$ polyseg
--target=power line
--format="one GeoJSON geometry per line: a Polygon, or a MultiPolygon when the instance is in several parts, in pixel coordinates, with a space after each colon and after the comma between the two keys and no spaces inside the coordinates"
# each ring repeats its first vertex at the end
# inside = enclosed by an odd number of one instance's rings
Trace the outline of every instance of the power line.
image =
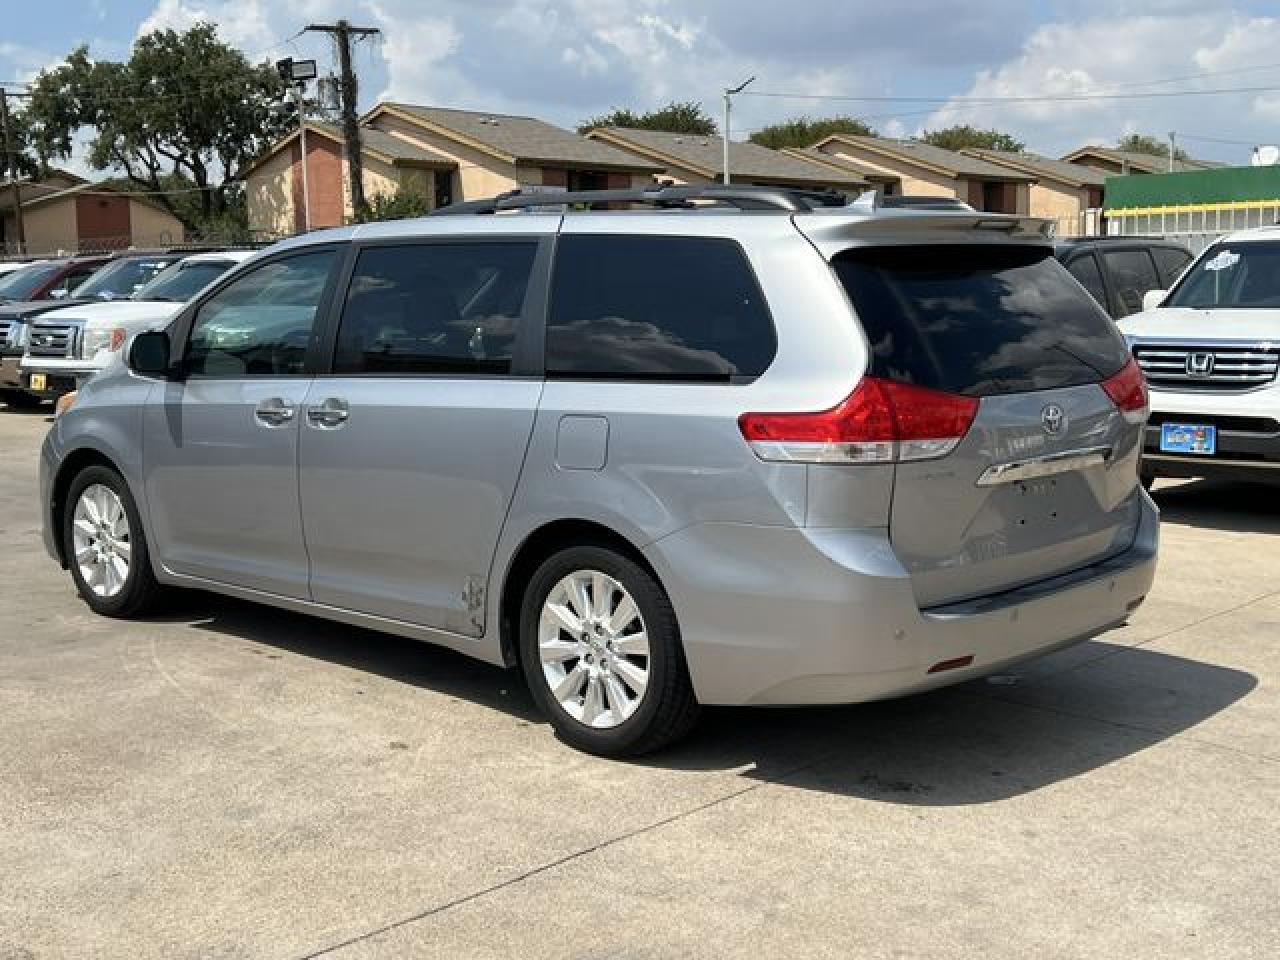
{"type": "Polygon", "coordinates": [[[1156,91],[1129,93],[1111,93],[972,97],[936,96],[866,96],[760,91],[745,91],[740,95],[765,98],[875,103],[933,103],[943,105],[994,105],[1013,103],[1088,102],[1108,100],[1134,100],[1164,98],[1278,92],[1280,85],[1200,90],[1156,91]]]}

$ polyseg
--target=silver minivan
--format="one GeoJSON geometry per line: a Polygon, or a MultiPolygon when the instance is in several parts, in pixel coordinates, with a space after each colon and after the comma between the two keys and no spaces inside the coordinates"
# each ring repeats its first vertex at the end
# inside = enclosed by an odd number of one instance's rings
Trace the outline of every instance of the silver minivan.
{"type": "Polygon", "coordinates": [[[597,754],[628,755],[655,749],[689,731],[701,705],[825,705],[889,697],[965,680],[1119,626],[1148,593],[1156,563],[1158,513],[1137,480],[1147,389],[1122,340],[1096,302],[1059,266],[1042,222],[985,213],[822,205],[822,199],[777,190],[711,187],[498,198],[419,219],[314,233],[276,245],[224,275],[161,331],[137,335],[123,365],[90,381],[56,419],[42,450],[44,539],[92,610],[114,617],[140,615],[165,587],[197,587],[432,642],[523,671],[534,697],[564,740],[597,754]]]}

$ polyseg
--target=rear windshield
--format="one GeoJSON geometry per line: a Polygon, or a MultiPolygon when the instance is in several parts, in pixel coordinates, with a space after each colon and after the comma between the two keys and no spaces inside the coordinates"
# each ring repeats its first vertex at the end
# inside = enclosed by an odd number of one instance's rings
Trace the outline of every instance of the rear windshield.
{"type": "Polygon", "coordinates": [[[972,397],[1034,391],[1098,382],[1118,372],[1129,360],[1124,341],[1106,314],[1066,271],[1048,249],[999,245],[859,248],[839,254],[832,263],[857,312],[872,349],[871,375],[972,397]]]}
{"type": "Polygon", "coordinates": [[[1183,277],[1181,282],[1162,305],[1166,307],[1206,308],[1274,308],[1280,306],[1280,243],[1255,241],[1235,244],[1228,242],[1219,243],[1210,248],[1183,277]]]}

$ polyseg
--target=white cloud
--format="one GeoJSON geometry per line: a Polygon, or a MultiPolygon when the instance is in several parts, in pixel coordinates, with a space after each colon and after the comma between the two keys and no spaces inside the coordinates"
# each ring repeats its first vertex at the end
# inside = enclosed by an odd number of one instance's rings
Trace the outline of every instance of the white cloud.
{"type": "MultiPolygon", "coordinates": [[[[1217,9],[1210,13],[1197,6],[1163,16],[1096,16],[1085,20],[1044,25],[1033,32],[1017,56],[997,67],[980,71],[963,98],[1041,95],[1125,94],[1280,85],[1280,67],[1269,72],[1240,69],[1274,62],[1274,51],[1280,43],[1280,20],[1263,17],[1250,18],[1217,9]],[[1168,83],[1152,82],[1169,78],[1184,78],[1168,83]],[[1213,77],[1199,75],[1228,70],[1213,77]]],[[[1193,154],[1246,163],[1249,147],[1217,144],[1199,138],[1254,140],[1267,138],[1262,124],[1280,118],[1280,97],[1270,94],[1194,96],[987,105],[983,106],[951,102],[919,123],[925,130],[962,122],[1005,129],[1026,141],[1031,148],[1058,154],[1087,142],[1111,143],[1129,131],[1162,135],[1171,130],[1182,133],[1184,146],[1193,154]]]]}

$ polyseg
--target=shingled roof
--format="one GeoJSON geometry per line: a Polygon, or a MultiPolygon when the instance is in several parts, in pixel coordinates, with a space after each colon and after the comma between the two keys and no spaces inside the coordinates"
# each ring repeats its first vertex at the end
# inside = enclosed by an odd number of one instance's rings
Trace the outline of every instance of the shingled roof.
{"type": "Polygon", "coordinates": [[[528,117],[390,102],[375,107],[365,118],[370,121],[380,112],[391,112],[446,137],[462,142],[505,161],[520,164],[547,165],[577,169],[596,169],[648,173],[658,173],[661,168],[634,155],[536,119],[528,117]]]}
{"type": "Polygon", "coordinates": [[[964,177],[991,180],[1021,182],[1032,181],[1033,177],[979,158],[914,140],[902,140],[838,133],[825,138],[814,146],[821,148],[830,144],[847,144],[891,160],[903,161],[953,177],[964,177]]]}
{"type": "Polygon", "coordinates": [[[1002,151],[979,148],[963,148],[962,153],[1035,176],[1039,180],[1052,180],[1075,187],[1104,187],[1107,173],[1085,165],[1047,157],[1024,151],[1018,152],[1002,151]]]}
{"type": "Polygon", "coordinates": [[[1187,157],[1182,159],[1175,158],[1172,171],[1170,171],[1167,156],[1163,156],[1119,150],[1095,145],[1086,145],[1064,156],[1062,160],[1079,165],[1087,165],[1087,156],[1092,155],[1138,172],[1147,173],[1187,172],[1225,167],[1226,164],[1187,157]]]}
{"type": "MultiPolygon", "coordinates": [[[[590,131],[587,136],[594,140],[604,141],[663,165],[688,170],[708,179],[714,179],[722,173],[724,141],[720,136],[668,132],[607,126],[590,131]]],[[[730,140],[729,145],[731,176],[743,180],[768,181],[811,187],[831,186],[855,189],[868,186],[867,181],[850,169],[840,170],[752,143],[730,140]]]]}

